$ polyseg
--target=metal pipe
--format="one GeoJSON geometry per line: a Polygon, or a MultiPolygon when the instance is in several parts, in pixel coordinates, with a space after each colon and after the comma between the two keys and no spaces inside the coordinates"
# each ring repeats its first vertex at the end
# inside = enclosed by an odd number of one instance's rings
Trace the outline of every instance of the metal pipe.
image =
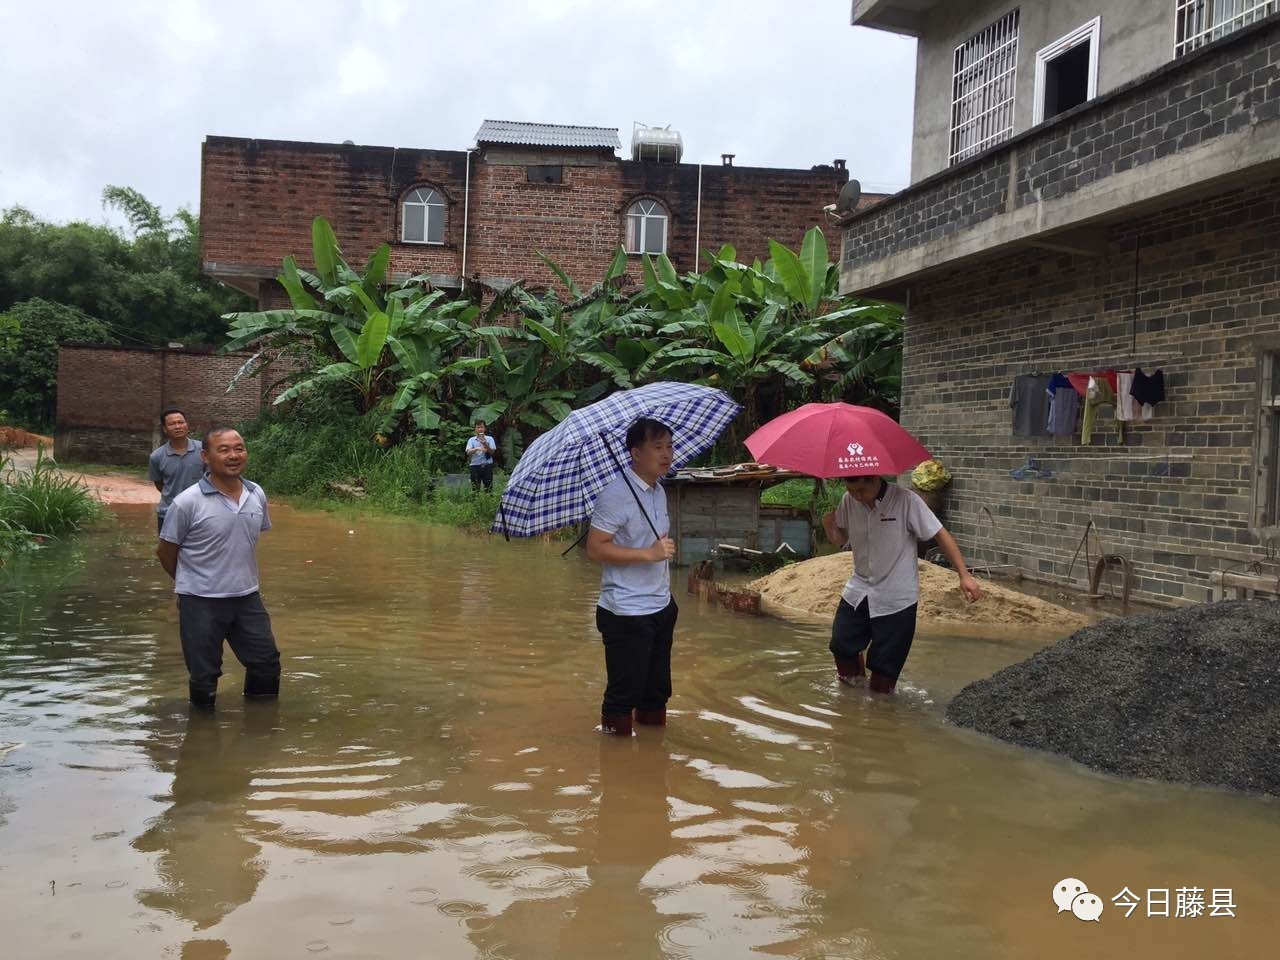
{"type": "Polygon", "coordinates": [[[462,238],[461,269],[461,278],[463,287],[465,287],[467,262],[467,250],[469,207],[469,187],[471,158],[474,148],[468,148],[466,152],[466,167],[464,185],[464,220],[462,238]]]}
{"type": "Polygon", "coordinates": [[[702,190],[702,164],[698,163],[698,178],[696,212],[695,245],[693,269],[696,273],[699,270],[700,260],[700,232],[701,212],[702,190]]]}

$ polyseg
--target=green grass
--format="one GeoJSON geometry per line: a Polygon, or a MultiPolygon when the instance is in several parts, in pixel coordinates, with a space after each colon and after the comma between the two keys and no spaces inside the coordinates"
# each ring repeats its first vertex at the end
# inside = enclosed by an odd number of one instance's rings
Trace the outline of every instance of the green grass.
{"type": "Polygon", "coordinates": [[[443,475],[467,473],[463,452],[464,434],[446,435],[444,439],[423,435],[411,436],[386,449],[376,444],[370,419],[331,416],[310,424],[269,419],[245,426],[244,433],[251,457],[245,474],[265,487],[269,496],[289,496],[299,503],[324,508],[389,513],[467,529],[488,529],[498,508],[504,478],[497,476],[493,492],[473,492],[468,484],[458,490],[445,488],[443,475]],[[365,496],[351,500],[334,484],[354,485],[364,490],[365,496]]]}
{"type": "MultiPolygon", "coordinates": [[[[806,479],[792,479],[764,490],[761,495],[761,503],[766,505],[787,506],[808,510],[813,497],[814,481],[806,479]]],[[[825,481],[823,494],[818,501],[818,516],[835,509],[845,491],[843,482],[825,481]]]]}
{"type": "Polygon", "coordinates": [[[76,533],[104,516],[105,511],[101,504],[83,484],[59,473],[52,460],[40,450],[31,471],[19,471],[9,457],[0,457],[0,558],[36,544],[47,538],[57,539],[76,533]]]}

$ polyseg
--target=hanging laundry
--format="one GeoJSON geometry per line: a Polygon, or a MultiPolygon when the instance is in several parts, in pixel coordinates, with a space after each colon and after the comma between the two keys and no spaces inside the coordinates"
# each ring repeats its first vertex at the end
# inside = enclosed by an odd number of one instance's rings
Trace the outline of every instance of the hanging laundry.
{"type": "Polygon", "coordinates": [[[1154,406],[1165,399],[1164,375],[1162,369],[1158,369],[1149,376],[1145,375],[1139,367],[1134,371],[1132,384],[1128,392],[1131,397],[1142,405],[1142,413],[1143,419],[1150,419],[1154,414],[1154,406]]]}
{"type": "Polygon", "coordinates": [[[1132,421],[1138,419],[1140,412],[1141,405],[1136,402],[1130,393],[1134,375],[1133,371],[1117,371],[1116,403],[1115,410],[1117,419],[1123,421],[1132,421]]]}
{"type": "Polygon", "coordinates": [[[1012,410],[1012,435],[1020,437],[1031,437],[1044,436],[1046,431],[1048,400],[1046,390],[1050,377],[1043,374],[1024,374],[1016,377],[1011,390],[1009,403],[1012,410]]]}
{"type": "Polygon", "coordinates": [[[1054,373],[1045,389],[1050,401],[1046,425],[1047,432],[1056,437],[1069,437],[1074,434],[1080,406],[1080,395],[1076,392],[1067,376],[1061,373],[1054,373]]]}
{"type": "Polygon", "coordinates": [[[1081,439],[1082,444],[1086,445],[1090,444],[1099,407],[1114,405],[1116,401],[1115,392],[1104,372],[1100,372],[1090,376],[1087,384],[1085,397],[1081,439]]]}

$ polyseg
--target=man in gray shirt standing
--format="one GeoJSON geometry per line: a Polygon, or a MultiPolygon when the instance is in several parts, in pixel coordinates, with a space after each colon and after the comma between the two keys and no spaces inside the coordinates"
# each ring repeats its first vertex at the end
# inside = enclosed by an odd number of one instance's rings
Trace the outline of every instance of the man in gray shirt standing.
{"type": "Polygon", "coordinates": [[[177,408],[168,408],[161,415],[162,428],[167,439],[165,443],[151,453],[149,460],[149,478],[162,495],[156,509],[157,517],[157,533],[162,529],[166,513],[175,496],[179,493],[200,480],[204,473],[201,442],[189,437],[189,427],[183,412],[177,408]]]}
{"type": "Polygon", "coordinates": [[[189,674],[191,703],[199,707],[213,708],[225,640],[246,669],[244,696],[271,698],[278,696],[281,667],[269,616],[260,596],[256,548],[259,534],[271,527],[264,490],[241,477],[248,455],[242,436],[231,427],[216,427],[207,431],[202,456],[209,473],[177,495],[166,514],[156,554],[163,568],[176,581],[182,649],[189,674]]]}
{"type": "Polygon", "coordinates": [[[673,459],[672,432],[665,424],[643,417],[631,426],[625,438],[632,464],[600,492],[594,504],[586,546],[587,558],[602,565],[602,588],[595,619],[603,640],[607,678],[601,713],[601,732],[630,737],[633,722],[654,725],[666,724],[666,704],[671,695],[671,652],[678,609],[671,595],[668,564],[675,552],[675,544],[669,537],[669,520],[665,492],[658,481],[670,468],[673,459]]]}

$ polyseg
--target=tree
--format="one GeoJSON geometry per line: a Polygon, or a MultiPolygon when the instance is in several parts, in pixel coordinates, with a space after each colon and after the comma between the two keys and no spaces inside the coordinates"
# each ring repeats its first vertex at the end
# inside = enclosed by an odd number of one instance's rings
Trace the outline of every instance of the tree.
{"type": "Polygon", "coordinates": [[[248,298],[202,275],[199,253],[199,221],[196,215],[185,209],[170,217],[132,188],[108,186],[103,193],[104,205],[121,211],[129,222],[132,237],[106,226],[84,223],[52,224],[17,206],[0,215],[0,311],[33,297],[74,306],[107,325],[121,342],[137,345],[162,345],[173,340],[190,345],[220,343],[226,331],[220,315],[246,307],[248,298]]]}
{"type": "Polygon", "coordinates": [[[109,343],[116,342],[106,325],[75,307],[34,298],[16,305],[0,316],[0,396],[9,415],[15,420],[39,428],[46,428],[53,425],[56,407],[58,349],[62,344],[78,342],[109,343]]]}

